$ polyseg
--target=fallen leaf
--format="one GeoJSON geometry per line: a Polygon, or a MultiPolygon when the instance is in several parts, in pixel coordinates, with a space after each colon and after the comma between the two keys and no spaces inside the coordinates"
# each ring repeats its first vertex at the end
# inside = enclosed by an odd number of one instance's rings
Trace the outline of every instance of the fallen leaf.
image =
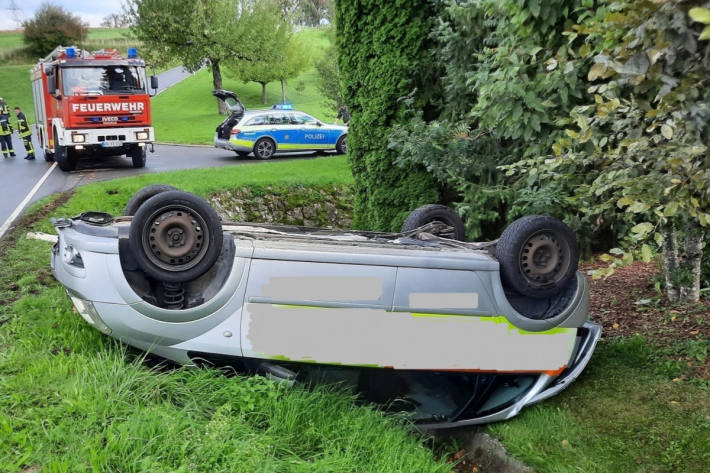
{"type": "Polygon", "coordinates": [[[612,326],[613,329],[617,329],[619,328],[619,324],[618,323],[614,323],[612,326]]]}
{"type": "Polygon", "coordinates": [[[570,445],[568,440],[564,439],[563,439],[561,443],[563,447],[568,447],[570,445]]]}

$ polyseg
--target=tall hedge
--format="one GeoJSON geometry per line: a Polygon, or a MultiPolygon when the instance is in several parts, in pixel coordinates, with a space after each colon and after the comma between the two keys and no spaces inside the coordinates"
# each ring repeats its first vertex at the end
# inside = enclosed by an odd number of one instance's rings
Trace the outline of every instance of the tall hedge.
{"type": "Polygon", "coordinates": [[[428,40],[435,14],[433,2],[410,0],[383,1],[379,0],[336,0],[336,18],[338,36],[339,64],[345,101],[352,116],[349,135],[348,150],[352,170],[355,180],[354,227],[376,230],[398,230],[407,213],[420,205],[439,201],[441,193],[434,181],[421,167],[402,168],[394,164],[395,152],[387,147],[393,124],[403,120],[404,106],[398,99],[417,90],[414,97],[419,106],[426,108],[427,99],[437,84],[436,71],[432,71],[428,40]]]}

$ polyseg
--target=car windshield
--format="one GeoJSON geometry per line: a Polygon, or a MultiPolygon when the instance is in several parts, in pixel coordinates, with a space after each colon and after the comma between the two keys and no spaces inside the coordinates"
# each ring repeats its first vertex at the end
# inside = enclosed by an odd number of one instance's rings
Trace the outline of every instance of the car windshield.
{"type": "Polygon", "coordinates": [[[97,95],[145,92],[145,73],[143,68],[132,66],[104,66],[102,67],[77,67],[63,68],[62,73],[64,95],[97,95]]]}

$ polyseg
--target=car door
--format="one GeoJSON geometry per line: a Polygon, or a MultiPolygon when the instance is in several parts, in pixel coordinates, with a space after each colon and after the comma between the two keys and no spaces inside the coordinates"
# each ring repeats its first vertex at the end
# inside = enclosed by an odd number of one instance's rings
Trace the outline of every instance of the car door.
{"type": "Polygon", "coordinates": [[[299,143],[302,149],[322,149],[334,146],[334,143],[329,143],[329,137],[327,132],[320,121],[311,116],[301,112],[293,112],[293,122],[299,127],[299,143]]]}
{"type": "Polygon", "coordinates": [[[290,113],[287,111],[273,111],[268,113],[269,127],[269,134],[277,141],[277,149],[282,151],[286,150],[293,149],[294,139],[294,131],[296,131],[296,127],[292,124],[290,113]]]}

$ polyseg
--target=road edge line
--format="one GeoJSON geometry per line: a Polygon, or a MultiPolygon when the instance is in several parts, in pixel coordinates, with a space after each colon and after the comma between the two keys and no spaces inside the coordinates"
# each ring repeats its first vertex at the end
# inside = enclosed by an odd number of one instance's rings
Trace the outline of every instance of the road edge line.
{"type": "Polygon", "coordinates": [[[57,162],[54,162],[50,168],[45,173],[26,196],[15,209],[0,227],[0,240],[4,237],[6,233],[10,228],[15,219],[18,217],[52,172],[57,166],[57,162]]]}

